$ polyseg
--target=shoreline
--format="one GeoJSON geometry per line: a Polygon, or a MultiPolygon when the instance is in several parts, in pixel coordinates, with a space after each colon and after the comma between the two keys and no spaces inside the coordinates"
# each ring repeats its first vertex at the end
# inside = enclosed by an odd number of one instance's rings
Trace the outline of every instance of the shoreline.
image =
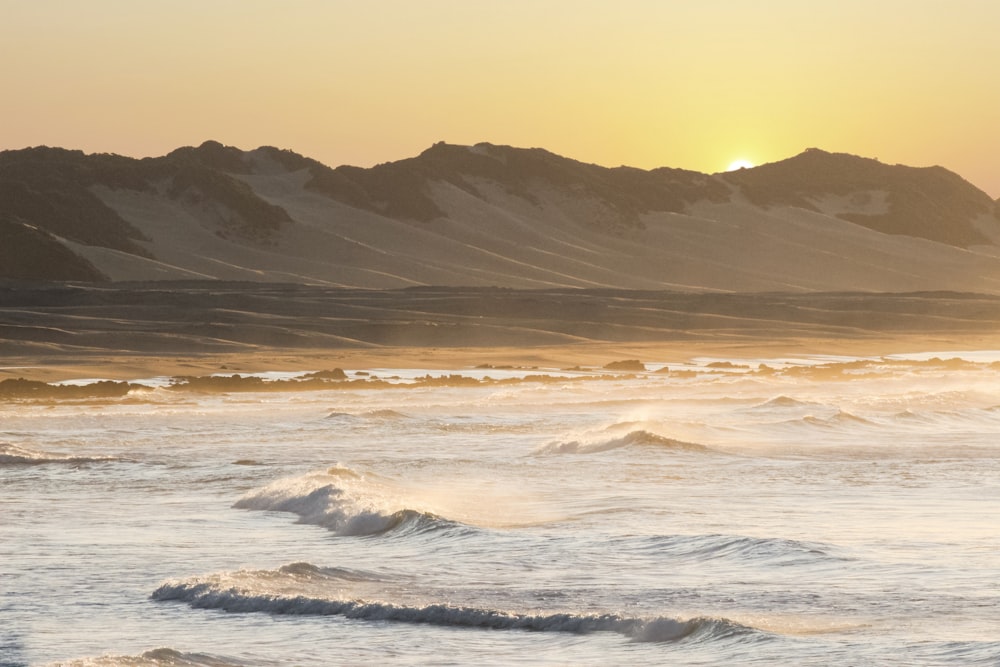
{"type": "Polygon", "coordinates": [[[759,336],[720,340],[714,337],[679,341],[628,343],[587,342],[550,346],[426,347],[333,348],[321,349],[260,348],[247,352],[142,354],[101,351],[60,351],[48,354],[6,356],[0,366],[0,380],[20,378],[51,383],[78,380],[136,381],[143,378],[259,373],[274,371],[299,372],[328,370],[415,369],[438,371],[472,369],[485,364],[522,369],[557,370],[581,367],[599,369],[611,362],[635,359],[647,364],[682,363],[705,357],[733,360],[757,360],[830,356],[879,357],[896,354],[947,353],[967,351],[1000,350],[1000,332],[993,335],[923,335],[911,334],[878,338],[767,338],[759,336]]]}
{"type": "Polygon", "coordinates": [[[832,355],[860,357],[967,350],[1000,350],[1000,296],[966,293],[699,293],[589,289],[514,290],[448,287],[374,291],[302,285],[198,282],[190,283],[94,285],[72,284],[12,286],[0,290],[0,379],[19,378],[49,382],[93,378],[129,381],[147,377],[255,372],[409,368],[432,371],[471,368],[485,364],[556,370],[634,359],[647,363],[679,363],[699,357],[741,360],[832,355]]]}

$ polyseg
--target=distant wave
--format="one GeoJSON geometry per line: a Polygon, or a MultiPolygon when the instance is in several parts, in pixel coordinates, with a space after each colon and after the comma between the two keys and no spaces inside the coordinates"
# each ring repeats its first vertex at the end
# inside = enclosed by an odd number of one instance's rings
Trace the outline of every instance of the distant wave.
{"type": "Polygon", "coordinates": [[[358,416],[351,413],[339,411],[334,411],[327,414],[325,418],[330,420],[347,421],[357,420],[358,416]]]}
{"type": "Polygon", "coordinates": [[[775,423],[775,425],[782,425],[787,427],[798,428],[803,427],[829,429],[865,426],[876,426],[876,422],[843,410],[839,410],[831,415],[818,416],[814,414],[809,414],[792,419],[775,423]]]}
{"type": "Polygon", "coordinates": [[[933,424],[940,421],[939,415],[929,411],[915,411],[910,409],[906,409],[897,413],[892,416],[894,420],[905,423],[918,424],[924,425],[927,424],[933,424]]]}
{"type": "Polygon", "coordinates": [[[576,440],[550,443],[538,449],[536,453],[543,454],[586,454],[603,452],[628,447],[654,447],[666,450],[706,453],[714,450],[701,444],[682,441],[658,435],[645,430],[636,430],[616,438],[588,441],[576,440]]]}
{"type": "Polygon", "coordinates": [[[325,471],[311,473],[301,477],[282,479],[247,494],[233,505],[237,509],[288,512],[299,516],[299,522],[323,527],[338,535],[345,536],[376,535],[392,531],[409,533],[424,532],[460,525],[429,512],[405,507],[393,507],[387,497],[385,486],[369,481],[363,476],[348,468],[336,466],[325,471]]]}
{"type": "Polygon", "coordinates": [[[814,402],[802,401],[785,395],[781,395],[756,405],[752,407],[757,408],[777,408],[800,407],[814,406],[818,404],[814,402]]]}
{"type": "Polygon", "coordinates": [[[289,596],[258,593],[233,587],[220,586],[208,581],[189,580],[163,583],[150,597],[157,601],[179,601],[200,609],[214,609],[240,613],[257,612],[282,615],[339,616],[358,620],[386,621],[454,627],[500,630],[521,630],[586,634],[596,632],[615,632],[641,642],[667,642],[685,639],[715,640],[748,635],[768,636],[762,631],[724,619],[703,617],[681,620],[665,617],[642,618],[608,614],[577,614],[573,613],[531,614],[447,604],[413,606],[355,599],[344,600],[312,597],[303,595],[289,596]]]}
{"type": "Polygon", "coordinates": [[[233,465],[250,466],[256,466],[263,465],[262,463],[256,460],[252,459],[237,459],[239,460],[233,461],[233,465]]]}
{"type": "Polygon", "coordinates": [[[331,420],[349,422],[365,420],[391,421],[408,419],[410,415],[391,409],[378,409],[359,413],[336,411],[328,413],[325,418],[331,420]]]}
{"type": "Polygon", "coordinates": [[[829,427],[833,426],[854,425],[873,425],[872,421],[843,410],[841,410],[828,417],[823,417],[807,416],[803,418],[803,422],[813,425],[829,427]]]}
{"type": "Polygon", "coordinates": [[[375,410],[366,411],[362,416],[373,419],[390,420],[404,419],[409,418],[409,415],[392,409],[379,409],[375,410]]]}
{"type": "Polygon", "coordinates": [[[61,661],[50,666],[71,667],[224,667],[241,667],[246,664],[232,659],[200,653],[184,653],[168,648],[159,648],[133,656],[121,656],[107,655],[96,657],[81,658],[69,661],[61,661]]]}
{"type": "Polygon", "coordinates": [[[709,534],[705,535],[673,535],[648,538],[638,547],[643,550],[669,554],[670,556],[701,561],[725,559],[782,565],[827,561],[844,561],[843,557],[836,555],[833,547],[783,538],[762,538],[738,535],[709,534]]]}
{"type": "Polygon", "coordinates": [[[331,579],[339,581],[378,581],[382,579],[374,574],[353,569],[336,567],[321,567],[305,562],[296,562],[279,567],[275,572],[280,575],[287,575],[295,577],[309,579],[314,578],[331,579]]]}
{"type": "Polygon", "coordinates": [[[914,427],[920,427],[931,426],[935,427],[978,428],[995,428],[997,418],[995,414],[998,408],[992,407],[984,409],[950,410],[935,409],[931,410],[921,409],[907,409],[896,413],[891,416],[892,420],[899,424],[914,427]]]}
{"type": "Polygon", "coordinates": [[[113,457],[89,457],[71,456],[37,451],[8,444],[0,444],[0,465],[32,465],[57,463],[62,464],[81,464],[103,462],[119,461],[120,459],[113,457]]]}
{"type": "Polygon", "coordinates": [[[986,665],[993,666],[1000,665],[1000,641],[973,640],[971,641],[925,641],[911,647],[906,647],[906,655],[911,664],[958,665],[986,665]]]}

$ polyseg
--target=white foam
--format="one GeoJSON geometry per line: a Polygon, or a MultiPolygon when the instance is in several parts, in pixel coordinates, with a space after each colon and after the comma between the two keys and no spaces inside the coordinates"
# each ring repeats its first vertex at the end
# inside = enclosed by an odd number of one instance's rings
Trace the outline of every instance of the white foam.
{"type": "Polygon", "coordinates": [[[386,482],[379,482],[345,467],[335,466],[325,471],[313,472],[300,477],[282,479],[247,494],[234,504],[234,508],[262,511],[288,512],[297,515],[300,523],[321,526],[341,536],[371,535],[385,532],[408,522],[437,521],[437,517],[425,510],[406,507],[386,482]]]}

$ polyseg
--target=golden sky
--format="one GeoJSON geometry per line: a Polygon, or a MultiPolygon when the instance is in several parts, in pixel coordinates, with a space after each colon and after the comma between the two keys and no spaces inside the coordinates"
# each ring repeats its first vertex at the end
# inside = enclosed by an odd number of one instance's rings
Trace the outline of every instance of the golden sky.
{"type": "Polygon", "coordinates": [[[267,145],[289,148],[333,166],[346,163],[365,166],[415,155],[436,141],[465,144],[481,142],[542,147],[568,157],[609,166],[679,167],[714,173],[740,157],[756,164],[787,158],[810,146],[917,166],[944,165],[995,197],[1000,197],[1000,6],[996,0],[503,0],[0,0],[0,150],[45,145],[138,156],[158,155],[210,139],[245,148],[267,145]]]}

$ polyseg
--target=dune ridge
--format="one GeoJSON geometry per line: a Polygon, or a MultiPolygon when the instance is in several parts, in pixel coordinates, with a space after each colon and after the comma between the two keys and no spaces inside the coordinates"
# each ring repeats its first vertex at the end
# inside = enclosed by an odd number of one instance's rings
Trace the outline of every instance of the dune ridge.
{"type": "Polygon", "coordinates": [[[608,168],[576,161],[541,150],[483,144],[460,146],[438,143],[415,157],[366,169],[347,166],[332,168],[298,154],[269,147],[246,151],[212,142],[143,160],[50,148],[0,152],[0,224],[9,261],[0,262],[0,278],[95,281],[213,280],[306,283],[348,288],[387,289],[434,285],[547,289],[561,288],[760,292],[765,291],[882,291],[953,290],[1000,294],[1000,222],[995,201],[953,173],[939,167],[920,169],[812,149],[782,162],[714,175],[676,169],[608,168]]]}

